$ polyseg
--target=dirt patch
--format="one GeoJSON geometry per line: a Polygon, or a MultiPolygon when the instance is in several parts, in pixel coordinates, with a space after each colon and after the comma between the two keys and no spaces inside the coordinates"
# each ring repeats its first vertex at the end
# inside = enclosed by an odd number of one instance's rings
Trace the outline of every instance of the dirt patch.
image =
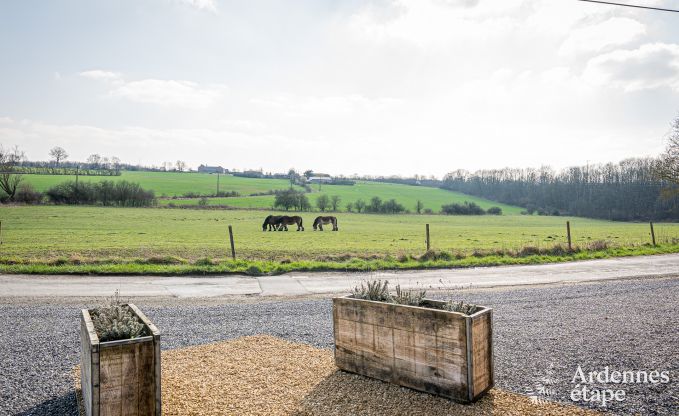
{"type": "MultiPolygon", "coordinates": [[[[571,406],[548,402],[535,403],[527,397],[494,388],[482,399],[471,405],[458,404],[445,399],[360,376],[339,371],[335,366],[332,351],[291,342],[270,336],[261,335],[162,352],[162,410],[164,415],[305,415],[384,415],[388,414],[433,415],[595,415],[599,413],[571,406]]],[[[79,391],[79,370],[73,373],[79,391]]]]}

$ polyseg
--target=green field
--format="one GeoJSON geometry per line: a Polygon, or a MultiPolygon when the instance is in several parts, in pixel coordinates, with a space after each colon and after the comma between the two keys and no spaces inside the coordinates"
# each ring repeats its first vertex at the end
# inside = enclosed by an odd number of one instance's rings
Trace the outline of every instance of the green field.
{"type": "MultiPolygon", "coordinates": [[[[125,171],[119,176],[80,176],[79,181],[127,180],[139,183],[143,188],[155,191],[156,196],[180,196],[190,192],[205,195],[211,195],[217,192],[217,174],[191,173],[164,172],[125,171]]],[[[289,181],[281,179],[263,179],[236,177],[229,175],[219,175],[220,191],[235,191],[243,195],[250,195],[256,193],[261,193],[273,190],[289,188],[289,181]]],[[[24,180],[32,184],[38,191],[44,191],[53,186],[66,181],[75,180],[75,176],[61,175],[31,175],[23,175],[24,180]]]]}
{"type": "MultiPolygon", "coordinates": [[[[442,205],[453,203],[474,202],[485,209],[494,206],[502,208],[504,214],[519,214],[522,208],[503,204],[477,197],[432,187],[417,186],[372,182],[357,182],[354,186],[342,185],[326,185],[321,187],[320,192],[316,184],[312,188],[312,192],[307,195],[315,211],[317,198],[323,194],[330,196],[336,195],[340,197],[340,212],[346,212],[346,204],[361,199],[367,202],[376,195],[385,201],[393,198],[411,212],[415,212],[417,200],[422,201],[424,207],[439,213],[442,205]]],[[[208,198],[208,205],[226,206],[240,208],[273,209],[275,196],[259,196],[228,198],[208,198]]],[[[159,205],[198,205],[199,198],[190,199],[159,199],[159,205]]]]}
{"type": "MultiPolygon", "coordinates": [[[[316,211],[316,199],[323,194],[330,196],[337,195],[341,199],[339,211],[346,211],[346,204],[361,199],[367,202],[374,196],[380,197],[383,201],[394,199],[403,205],[409,211],[414,212],[417,200],[421,200],[425,207],[439,213],[442,205],[453,203],[474,202],[485,209],[495,205],[501,207],[504,214],[517,214],[523,209],[472,196],[431,187],[359,181],[354,186],[340,185],[324,185],[319,189],[318,185],[312,185],[312,192],[307,196],[316,211]]],[[[119,176],[80,176],[79,181],[126,180],[139,183],[143,188],[153,190],[159,198],[159,205],[166,206],[171,204],[185,206],[198,205],[199,198],[183,199],[171,199],[171,197],[180,197],[190,192],[202,195],[211,195],[217,193],[217,174],[163,172],[141,172],[125,171],[119,176]]],[[[271,195],[249,196],[253,194],[289,188],[289,181],[281,179],[261,179],[237,177],[229,175],[220,175],[220,192],[237,191],[242,197],[216,198],[208,198],[208,205],[227,206],[237,208],[272,209],[275,197],[271,195]]],[[[50,187],[68,180],[74,180],[75,176],[57,175],[24,175],[24,180],[30,183],[39,191],[45,191],[50,187]]]]}
{"type": "MultiPolygon", "coordinates": [[[[238,258],[248,260],[286,262],[302,261],[345,262],[354,259],[386,259],[406,256],[417,257],[425,252],[424,224],[430,223],[433,249],[472,258],[476,250],[503,250],[517,250],[525,246],[549,248],[558,243],[565,244],[565,220],[571,220],[574,244],[584,248],[593,241],[604,240],[612,247],[642,247],[650,242],[648,224],[611,222],[578,218],[527,216],[455,216],[339,214],[339,232],[312,232],[313,214],[303,214],[306,232],[262,232],[261,224],[266,212],[229,210],[186,210],[151,208],[144,209],[60,206],[5,206],[0,209],[2,224],[2,243],[0,247],[0,266],[5,272],[14,270],[11,265],[15,263],[53,264],[77,267],[81,263],[115,264],[123,262],[152,263],[171,256],[178,262],[194,262],[207,258],[223,261],[229,256],[228,225],[233,225],[238,258]]],[[[679,224],[656,224],[657,241],[665,244],[679,237],[679,224]]]]}

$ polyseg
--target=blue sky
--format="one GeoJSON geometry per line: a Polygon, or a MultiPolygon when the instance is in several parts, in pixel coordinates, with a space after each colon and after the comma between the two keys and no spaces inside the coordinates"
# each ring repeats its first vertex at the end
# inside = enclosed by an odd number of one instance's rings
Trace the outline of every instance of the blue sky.
{"type": "MultiPolygon", "coordinates": [[[[452,0],[241,2],[216,0],[48,1],[1,1],[0,7],[0,144],[21,147],[32,160],[48,159],[47,150],[56,145],[66,148],[73,160],[83,160],[92,153],[119,157],[126,162],[156,165],[180,159],[194,167],[202,163],[281,172],[291,167],[336,173],[441,175],[458,168],[469,169],[595,163],[660,153],[671,120],[679,113],[679,14],[644,11],[565,0],[452,0]]],[[[679,8],[679,1],[648,1],[643,4],[679,8]]]]}

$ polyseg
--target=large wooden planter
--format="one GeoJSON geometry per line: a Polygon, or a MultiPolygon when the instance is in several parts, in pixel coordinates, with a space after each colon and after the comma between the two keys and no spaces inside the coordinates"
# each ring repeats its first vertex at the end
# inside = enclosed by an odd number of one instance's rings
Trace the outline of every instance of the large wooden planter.
{"type": "Polygon", "coordinates": [[[160,332],[134,304],[128,305],[146,326],[147,332],[151,335],[133,339],[105,342],[100,343],[92,322],[89,310],[83,308],[81,318],[81,380],[83,404],[87,416],[129,415],[142,416],[150,415],[159,416],[161,412],[161,377],[160,332]]]}
{"type": "MultiPolygon", "coordinates": [[[[333,299],[333,314],[336,364],[340,369],[437,395],[461,402],[473,402],[493,386],[492,309],[483,307],[476,313],[470,316],[455,312],[356,299],[348,296],[333,299]]],[[[443,302],[427,300],[430,305],[443,302]]]]}

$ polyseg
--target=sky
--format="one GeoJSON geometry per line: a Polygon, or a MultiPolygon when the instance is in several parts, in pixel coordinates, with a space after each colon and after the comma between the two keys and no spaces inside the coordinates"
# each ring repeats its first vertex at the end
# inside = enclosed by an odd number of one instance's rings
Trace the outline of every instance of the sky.
{"type": "MultiPolygon", "coordinates": [[[[452,170],[552,165],[556,168],[657,155],[663,150],[671,120],[679,115],[679,14],[602,5],[570,0],[360,0],[238,1],[215,0],[7,0],[0,2],[0,145],[21,147],[29,160],[47,160],[50,147],[65,147],[70,160],[84,161],[91,153],[118,157],[127,163],[153,165],[182,160],[195,169],[200,164],[278,172],[291,168],[346,175],[443,175],[452,170]]],[[[638,4],[679,9],[679,1],[634,0],[638,4]]]]}

